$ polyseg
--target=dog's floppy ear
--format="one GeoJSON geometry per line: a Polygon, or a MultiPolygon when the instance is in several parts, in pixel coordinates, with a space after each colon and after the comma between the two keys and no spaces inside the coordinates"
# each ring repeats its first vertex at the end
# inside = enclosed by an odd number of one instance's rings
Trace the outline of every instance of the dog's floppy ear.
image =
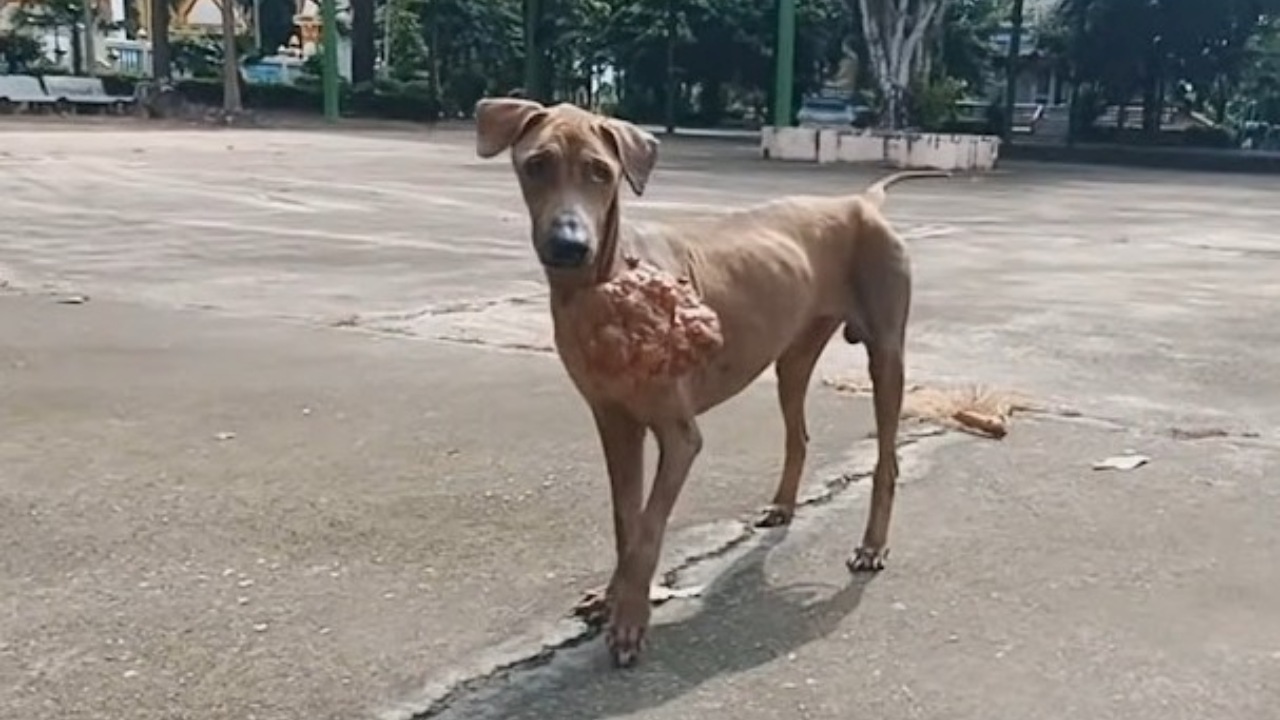
{"type": "Polygon", "coordinates": [[[512,147],[528,129],[533,121],[545,114],[545,107],[540,103],[528,100],[511,98],[487,98],[479,100],[475,109],[477,136],[477,155],[482,158],[491,158],[512,147]]]}
{"type": "Polygon", "coordinates": [[[636,195],[643,195],[648,180],[657,162],[659,142],[652,134],[626,121],[610,119],[604,123],[604,133],[614,146],[620,160],[624,175],[636,195]]]}

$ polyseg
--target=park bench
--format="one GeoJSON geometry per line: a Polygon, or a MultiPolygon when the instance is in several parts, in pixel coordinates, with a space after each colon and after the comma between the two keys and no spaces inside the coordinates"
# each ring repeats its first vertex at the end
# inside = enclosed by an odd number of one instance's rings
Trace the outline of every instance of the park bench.
{"type": "Polygon", "coordinates": [[[60,106],[83,107],[97,107],[109,110],[120,111],[135,102],[134,96],[124,96],[108,95],[101,79],[92,77],[62,76],[45,76],[43,79],[44,87],[49,97],[60,106]]]}
{"type": "Polygon", "coordinates": [[[38,79],[34,76],[20,75],[0,75],[0,108],[6,112],[29,109],[33,107],[45,107],[53,105],[55,100],[48,95],[38,79]]]}

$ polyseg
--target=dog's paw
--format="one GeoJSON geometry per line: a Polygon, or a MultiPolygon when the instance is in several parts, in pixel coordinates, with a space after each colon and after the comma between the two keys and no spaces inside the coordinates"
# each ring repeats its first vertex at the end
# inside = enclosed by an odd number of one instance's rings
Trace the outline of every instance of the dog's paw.
{"type": "Polygon", "coordinates": [[[862,547],[858,547],[846,562],[848,569],[853,573],[870,572],[878,572],[884,569],[889,552],[888,548],[881,548],[877,549],[862,547]]]}
{"type": "Polygon", "coordinates": [[[589,626],[598,628],[603,626],[607,622],[609,614],[609,593],[607,585],[587,591],[579,602],[575,604],[572,610],[572,615],[582,620],[589,626]]]}
{"type": "Polygon", "coordinates": [[[637,626],[619,626],[610,628],[606,640],[614,666],[621,669],[633,667],[637,663],[646,643],[645,628],[637,626]]]}
{"type": "Polygon", "coordinates": [[[794,516],[794,507],[789,507],[775,504],[771,504],[763,509],[753,525],[758,528],[774,528],[789,525],[794,516]]]}
{"type": "Polygon", "coordinates": [[[646,644],[647,631],[651,612],[651,607],[647,597],[641,595],[630,598],[621,598],[613,605],[610,619],[606,634],[606,642],[616,668],[627,668],[633,666],[637,661],[646,644]]]}

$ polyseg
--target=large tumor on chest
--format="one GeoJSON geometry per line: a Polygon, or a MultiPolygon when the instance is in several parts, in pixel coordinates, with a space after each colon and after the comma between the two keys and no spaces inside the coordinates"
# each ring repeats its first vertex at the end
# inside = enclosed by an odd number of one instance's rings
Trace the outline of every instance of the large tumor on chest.
{"type": "Polygon", "coordinates": [[[627,268],[608,281],[593,288],[582,297],[579,344],[586,364],[592,373],[635,384],[642,384],[678,378],[705,364],[724,343],[718,315],[704,303],[690,281],[628,258],[627,268]]]}

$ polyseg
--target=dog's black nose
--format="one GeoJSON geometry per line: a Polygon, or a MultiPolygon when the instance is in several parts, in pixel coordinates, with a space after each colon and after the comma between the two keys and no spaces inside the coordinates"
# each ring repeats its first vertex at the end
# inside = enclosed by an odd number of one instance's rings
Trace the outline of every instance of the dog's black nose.
{"type": "Polygon", "coordinates": [[[548,234],[544,262],[549,265],[557,267],[576,267],[582,265],[587,259],[590,249],[590,235],[586,224],[575,214],[563,214],[553,220],[548,234]]]}

